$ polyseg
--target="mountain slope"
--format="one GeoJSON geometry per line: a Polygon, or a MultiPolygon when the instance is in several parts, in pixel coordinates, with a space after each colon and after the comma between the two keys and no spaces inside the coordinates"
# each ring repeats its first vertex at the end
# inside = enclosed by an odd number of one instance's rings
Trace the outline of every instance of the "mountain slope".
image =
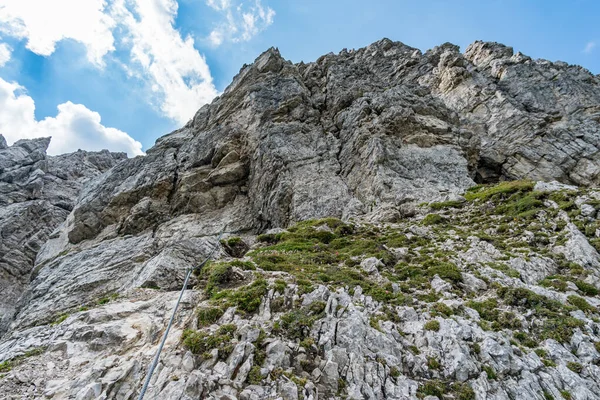
{"type": "Polygon", "coordinates": [[[85,183],[71,212],[35,254],[34,272],[0,343],[4,395],[62,398],[135,398],[187,270],[217,248],[218,260],[193,278],[148,395],[164,398],[412,398],[430,395],[449,398],[599,398],[599,259],[600,79],[579,67],[529,58],[501,44],[474,42],[462,55],[455,45],[445,44],[425,52],[385,39],[362,49],[326,55],[309,64],[292,64],[271,48],[242,69],[222,95],[199,111],[186,126],[157,140],[146,156],[124,160],[85,183]],[[224,229],[228,233],[221,244],[215,238],[224,229]]]}

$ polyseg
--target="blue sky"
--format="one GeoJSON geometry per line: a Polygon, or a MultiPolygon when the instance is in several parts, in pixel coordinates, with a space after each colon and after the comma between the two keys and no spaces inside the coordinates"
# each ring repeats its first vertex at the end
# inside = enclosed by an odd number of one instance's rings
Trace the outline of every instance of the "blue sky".
{"type": "Polygon", "coordinates": [[[184,124],[196,110],[224,89],[244,63],[249,63],[270,46],[278,47],[284,57],[295,62],[311,61],[328,52],[361,47],[385,37],[425,50],[445,42],[452,42],[464,49],[475,40],[499,41],[532,57],[559,60],[581,65],[598,75],[600,70],[600,2],[584,0],[557,1],[513,0],[462,1],[342,0],[59,0],[3,0],[0,6],[0,131],[10,143],[20,138],[53,135],[49,152],[55,154],[84,148],[90,150],[105,148],[139,154],[151,147],[156,138],[184,124]]]}

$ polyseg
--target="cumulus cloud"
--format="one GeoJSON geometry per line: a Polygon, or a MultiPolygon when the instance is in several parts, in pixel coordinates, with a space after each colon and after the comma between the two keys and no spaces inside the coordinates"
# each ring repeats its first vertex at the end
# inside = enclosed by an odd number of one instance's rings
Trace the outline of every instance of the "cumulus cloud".
{"type": "Polygon", "coordinates": [[[105,149],[124,152],[131,156],[143,154],[141,143],[133,139],[126,133],[117,129],[103,126],[100,115],[80,104],[75,104],[68,102],[58,105],[58,112],[56,117],[47,117],[39,122],[35,118],[35,104],[32,98],[24,93],[24,88],[16,83],[7,82],[0,77],[0,131],[10,145],[20,139],[53,136],[47,152],[53,155],[71,152],[81,149],[93,151],[105,149]]]}
{"type": "Polygon", "coordinates": [[[583,53],[588,54],[590,54],[596,46],[596,43],[593,41],[591,41],[587,43],[583,50],[583,53]]]}
{"type": "Polygon", "coordinates": [[[132,62],[139,67],[139,71],[135,71],[135,66],[129,65],[128,70],[149,83],[164,115],[182,124],[188,121],[200,107],[213,99],[217,94],[209,68],[204,57],[195,49],[193,37],[189,36],[184,39],[174,27],[178,6],[176,0],[115,0],[112,11],[113,17],[126,28],[124,43],[130,47],[132,62]]]}
{"type": "Polygon", "coordinates": [[[103,66],[103,57],[108,53],[114,50],[114,40],[112,32],[116,22],[105,11],[107,3],[103,0],[54,0],[50,1],[28,0],[2,0],[0,7],[0,31],[17,38],[27,40],[27,48],[38,55],[50,56],[55,50],[56,43],[64,39],[71,39],[82,43],[86,48],[88,60],[98,66],[103,66]]]}
{"type": "MultiPolygon", "coordinates": [[[[84,44],[90,62],[99,67],[104,67],[109,54],[113,54],[110,61],[124,68],[130,78],[142,80],[149,93],[148,101],[157,107],[163,115],[181,124],[187,122],[201,106],[211,101],[218,93],[214,85],[210,70],[204,57],[195,47],[194,40],[191,36],[183,37],[175,26],[178,9],[177,0],[1,0],[0,5],[0,33],[27,41],[27,48],[40,55],[49,56],[55,51],[57,42],[68,38],[84,44]]],[[[225,22],[219,23],[208,37],[208,43],[217,46],[226,41],[239,42],[249,40],[272,23],[275,13],[271,8],[263,6],[260,0],[242,3],[238,0],[205,0],[207,5],[216,11],[225,22]]],[[[0,46],[0,65],[10,58],[10,48],[0,46]]],[[[65,106],[65,112],[72,109],[65,106]]]]}
{"type": "Polygon", "coordinates": [[[207,39],[215,47],[220,45],[226,40],[233,42],[239,42],[248,41],[272,24],[275,16],[275,11],[268,6],[264,7],[260,0],[256,0],[251,3],[243,3],[241,2],[236,5],[232,4],[231,0],[207,0],[207,5],[222,14],[224,21],[217,24],[217,26],[212,30],[207,39]]]}
{"type": "Polygon", "coordinates": [[[0,67],[4,66],[10,59],[11,57],[11,53],[12,49],[5,43],[0,43],[0,67]]]}

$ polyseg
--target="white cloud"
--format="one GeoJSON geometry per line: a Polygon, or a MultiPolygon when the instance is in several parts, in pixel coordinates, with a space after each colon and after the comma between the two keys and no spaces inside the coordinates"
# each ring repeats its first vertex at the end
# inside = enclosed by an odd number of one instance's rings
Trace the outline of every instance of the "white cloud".
{"type": "Polygon", "coordinates": [[[207,0],[207,5],[212,8],[218,11],[220,11],[228,9],[231,5],[231,1],[229,0],[207,0]]]}
{"type": "Polygon", "coordinates": [[[235,6],[228,0],[207,0],[207,5],[217,11],[221,13],[225,21],[217,24],[216,28],[212,30],[208,37],[208,42],[214,46],[218,46],[226,40],[233,42],[239,42],[248,41],[272,24],[275,16],[275,11],[269,7],[262,6],[261,0],[256,0],[248,5],[242,2],[235,6]]]}
{"type": "MultiPolygon", "coordinates": [[[[56,43],[64,39],[71,39],[82,43],[86,48],[88,60],[98,66],[103,67],[107,55],[115,51],[115,46],[126,53],[113,53],[112,62],[123,67],[129,78],[142,80],[149,91],[148,101],[156,105],[165,116],[181,124],[187,122],[201,106],[211,101],[218,93],[214,85],[210,70],[204,57],[195,47],[192,36],[183,37],[175,27],[178,8],[178,0],[0,0],[0,33],[26,40],[28,49],[40,55],[49,56],[55,51],[56,43]]],[[[215,47],[226,41],[236,42],[247,41],[271,24],[275,13],[271,8],[263,6],[260,0],[253,0],[243,3],[239,0],[205,0],[208,6],[215,10],[225,20],[212,31],[206,41],[215,47]]],[[[0,63],[8,54],[0,48],[0,63]]]]}
{"type": "Polygon", "coordinates": [[[141,143],[137,142],[126,133],[117,129],[103,126],[100,115],[80,104],[75,104],[68,102],[58,105],[58,112],[56,117],[47,117],[39,122],[35,118],[35,103],[31,97],[23,93],[24,88],[17,84],[8,82],[0,78],[0,132],[6,139],[9,145],[20,139],[53,136],[47,152],[53,155],[71,152],[80,149],[94,151],[105,149],[126,152],[131,156],[143,154],[141,143]]]}
{"type": "Polygon", "coordinates": [[[0,67],[4,66],[10,59],[11,57],[11,53],[12,49],[5,43],[0,43],[0,67]]]}
{"type": "Polygon", "coordinates": [[[223,33],[218,31],[212,31],[209,36],[208,39],[211,44],[216,47],[222,44],[224,40],[223,33]]]}
{"type": "Polygon", "coordinates": [[[596,43],[593,41],[591,41],[587,43],[583,50],[583,53],[590,54],[596,46],[596,43]]]}
{"type": "Polygon", "coordinates": [[[130,46],[132,61],[140,67],[141,71],[138,75],[147,81],[161,104],[160,108],[166,116],[182,124],[188,121],[200,107],[210,101],[218,94],[213,84],[211,73],[204,57],[195,49],[193,37],[189,36],[184,39],[174,27],[178,6],[176,0],[116,0],[113,5],[112,14],[116,20],[126,28],[125,43],[130,46]]]}
{"type": "Polygon", "coordinates": [[[115,23],[111,17],[104,12],[106,5],[105,0],[2,0],[0,7],[0,31],[17,38],[26,39],[28,49],[39,55],[48,56],[54,52],[56,43],[64,39],[72,39],[85,45],[88,60],[98,66],[103,66],[103,57],[108,53],[114,50],[114,40],[112,32],[115,23]]]}

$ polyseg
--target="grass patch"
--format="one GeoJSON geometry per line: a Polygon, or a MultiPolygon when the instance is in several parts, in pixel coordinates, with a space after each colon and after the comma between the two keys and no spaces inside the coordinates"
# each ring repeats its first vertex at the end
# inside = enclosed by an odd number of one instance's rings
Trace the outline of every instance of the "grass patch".
{"type": "Polygon", "coordinates": [[[118,293],[113,293],[109,295],[101,298],[97,301],[98,306],[99,305],[104,305],[110,302],[115,300],[119,297],[118,293]]]}
{"type": "Polygon", "coordinates": [[[251,368],[249,372],[246,380],[248,384],[253,385],[260,385],[263,379],[263,377],[261,373],[261,369],[260,367],[255,365],[251,368]]]}
{"type": "Polygon", "coordinates": [[[465,201],[449,200],[451,201],[437,202],[431,203],[430,202],[429,207],[434,210],[441,210],[447,208],[461,208],[465,205],[465,201]]]}
{"type": "Polygon", "coordinates": [[[439,321],[435,320],[430,320],[424,324],[424,328],[425,330],[434,331],[438,332],[440,328],[440,324],[439,321]]]}
{"type": "Polygon", "coordinates": [[[422,220],[422,224],[426,226],[436,225],[443,224],[447,222],[447,219],[442,216],[438,214],[429,214],[422,220]]]}
{"type": "Polygon", "coordinates": [[[499,262],[495,263],[488,263],[487,265],[492,268],[502,272],[503,273],[507,276],[520,279],[521,276],[519,272],[516,270],[503,263],[497,263],[499,262]]]}
{"type": "Polygon", "coordinates": [[[482,365],[482,370],[487,373],[487,378],[490,380],[495,380],[497,379],[497,375],[494,369],[490,366],[484,365],[483,367],[482,365]]]}
{"type": "Polygon", "coordinates": [[[238,327],[234,324],[221,325],[217,331],[211,334],[205,332],[188,329],[183,332],[182,337],[182,344],[194,354],[205,354],[214,349],[218,349],[218,356],[221,360],[226,359],[233,350],[232,340],[235,339],[233,335],[236,331],[238,327]]]}
{"type": "Polygon", "coordinates": [[[257,311],[261,303],[263,297],[267,294],[268,288],[268,283],[264,278],[260,277],[256,279],[249,285],[236,289],[230,289],[212,293],[211,298],[216,302],[222,306],[229,307],[235,306],[240,311],[250,314],[257,311]]]}
{"type": "Polygon", "coordinates": [[[472,388],[467,384],[456,382],[446,382],[439,380],[431,380],[426,382],[418,388],[417,395],[420,399],[426,396],[435,396],[440,399],[447,398],[444,396],[448,395],[457,400],[475,400],[475,394],[472,388]]]}
{"type": "Polygon", "coordinates": [[[567,364],[567,368],[568,368],[574,372],[579,373],[580,373],[583,371],[583,367],[580,363],[574,362],[568,362],[567,364]]]}
{"type": "Polygon", "coordinates": [[[9,372],[12,368],[13,367],[11,362],[9,361],[5,361],[0,363],[0,373],[4,373],[9,372]]]}
{"type": "Polygon", "coordinates": [[[572,295],[571,295],[567,297],[568,301],[568,302],[582,311],[587,312],[591,312],[596,311],[596,308],[592,306],[584,299],[578,296],[572,295]]]}
{"type": "Polygon", "coordinates": [[[465,198],[470,201],[477,200],[484,201],[505,199],[509,196],[515,193],[532,191],[535,184],[533,181],[506,181],[492,186],[488,185],[477,185],[467,190],[465,194],[465,198]]]}
{"type": "Polygon", "coordinates": [[[574,282],[578,289],[584,294],[590,296],[595,296],[599,294],[600,292],[596,287],[590,284],[580,280],[577,280],[574,282]]]}
{"type": "Polygon", "coordinates": [[[60,315],[59,315],[56,319],[49,324],[52,326],[59,325],[69,317],[69,315],[68,313],[64,313],[60,315]]]}
{"type": "Polygon", "coordinates": [[[198,323],[198,327],[203,327],[208,326],[213,324],[224,314],[224,310],[219,307],[207,307],[205,308],[200,308],[197,312],[198,323]]]}
{"type": "Polygon", "coordinates": [[[314,322],[323,317],[326,304],[321,301],[316,301],[309,306],[294,310],[282,316],[280,325],[282,330],[285,331],[287,338],[302,340],[306,339],[314,322]]]}

